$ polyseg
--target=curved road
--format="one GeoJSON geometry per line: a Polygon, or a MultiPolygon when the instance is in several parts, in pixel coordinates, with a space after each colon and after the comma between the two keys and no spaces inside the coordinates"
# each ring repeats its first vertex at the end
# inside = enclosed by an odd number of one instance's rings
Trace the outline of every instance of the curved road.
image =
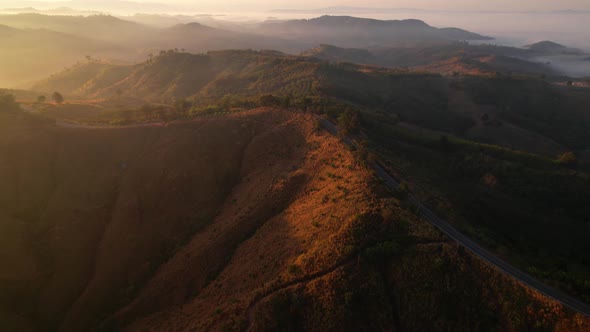
{"type": "MultiPolygon", "coordinates": [[[[436,216],[433,212],[421,203],[414,195],[410,195],[408,199],[418,210],[418,215],[430,223],[452,239],[463,246],[477,256],[495,267],[507,275],[519,281],[527,286],[577,312],[590,317],[590,306],[543,283],[526,273],[520,270],[494,255],[482,247],[460,232],[450,224],[436,216]]],[[[400,185],[399,181],[395,179],[390,175],[376,162],[371,165],[379,177],[383,180],[385,185],[392,190],[397,190],[400,185]]],[[[327,120],[319,117],[318,120],[328,131],[334,135],[338,135],[338,129],[334,124],[327,120]]],[[[356,147],[356,143],[346,136],[342,138],[344,143],[350,146],[356,147]]]]}

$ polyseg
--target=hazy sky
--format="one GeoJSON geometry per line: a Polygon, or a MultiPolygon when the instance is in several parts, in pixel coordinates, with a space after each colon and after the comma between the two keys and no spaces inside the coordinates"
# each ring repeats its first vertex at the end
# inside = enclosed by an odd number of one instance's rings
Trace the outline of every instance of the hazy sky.
{"type": "Polygon", "coordinates": [[[333,6],[378,7],[397,8],[447,9],[462,9],[466,8],[473,9],[504,10],[544,10],[577,9],[590,9],[590,1],[586,0],[562,0],[558,1],[552,0],[496,0],[492,1],[486,0],[390,0],[303,0],[296,1],[286,0],[204,0],[197,1],[182,0],[162,0],[161,3],[195,3],[227,5],[243,4],[270,7],[276,7],[279,5],[283,7],[302,7],[313,8],[333,6]]]}
{"type": "MultiPolygon", "coordinates": [[[[290,0],[153,0],[149,1],[141,0],[135,0],[134,2],[170,4],[221,10],[226,10],[234,8],[244,9],[249,8],[258,10],[263,9],[286,8],[314,8],[336,6],[375,7],[398,8],[411,8],[445,10],[474,10],[478,9],[485,10],[519,11],[526,10],[564,10],[569,9],[590,10],[590,0],[492,0],[376,0],[300,0],[296,1],[290,0]]],[[[0,0],[0,5],[8,5],[13,6],[18,3],[41,2],[68,2],[61,0],[40,0],[34,1],[0,0]]],[[[73,0],[77,2],[82,3],[86,2],[97,3],[115,2],[113,0],[73,0]]]]}

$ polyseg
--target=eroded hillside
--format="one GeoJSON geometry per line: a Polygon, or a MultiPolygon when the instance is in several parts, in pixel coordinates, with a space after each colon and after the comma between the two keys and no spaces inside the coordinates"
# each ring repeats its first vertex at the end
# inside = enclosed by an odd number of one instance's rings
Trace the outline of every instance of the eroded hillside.
{"type": "Polygon", "coordinates": [[[221,117],[207,117],[167,125],[155,124],[110,129],[62,128],[20,113],[0,113],[0,235],[3,244],[0,290],[0,319],[9,330],[58,330],[62,331],[109,330],[145,331],[302,330],[332,331],[380,330],[402,331],[443,330],[450,326],[460,330],[544,330],[585,331],[590,322],[529,291],[486,266],[417,219],[408,207],[383,189],[353,151],[319,128],[311,114],[262,109],[221,117]]]}

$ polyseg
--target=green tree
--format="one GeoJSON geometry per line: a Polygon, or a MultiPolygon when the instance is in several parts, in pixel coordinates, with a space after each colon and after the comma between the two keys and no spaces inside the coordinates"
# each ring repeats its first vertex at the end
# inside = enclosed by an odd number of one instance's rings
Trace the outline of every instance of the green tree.
{"type": "Polygon", "coordinates": [[[37,102],[40,103],[44,103],[46,101],[46,97],[43,95],[37,97],[37,102]]]}
{"type": "Polygon", "coordinates": [[[52,96],[52,99],[58,104],[62,104],[64,102],[64,98],[63,95],[58,92],[54,92],[52,96]]]}

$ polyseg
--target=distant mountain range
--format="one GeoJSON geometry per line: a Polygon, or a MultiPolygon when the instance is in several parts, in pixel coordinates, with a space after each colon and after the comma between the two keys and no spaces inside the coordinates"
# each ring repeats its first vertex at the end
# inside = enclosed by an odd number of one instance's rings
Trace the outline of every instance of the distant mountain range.
{"type": "Polygon", "coordinates": [[[14,87],[69,66],[87,56],[109,61],[128,62],[144,61],[150,53],[157,54],[160,50],[177,49],[197,53],[211,50],[234,49],[270,49],[293,54],[297,54],[318,44],[327,44],[353,48],[406,46],[412,44],[442,44],[463,40],[487,40],[491,38],[457,28],[437,29],[419,20],[385,21],[344,16],[324,16],[309,20],[269,21],[258,24],[249,24],[216,28],[193,22],[188,24],[183,17],[180,24],[156,26],[138,23],[108,15],[73,16],[69,15],[44,15],[36,13],[0,15],[0,24],[14,29],[0,34],[0,43],[11,46],[0,53],[0,59],[10,70],[5,71],[0,79],[0,85],[14,87]],[[22,67],[23,62],[31,65],[22,67]]]}
{"type": "Polygon", "coordinates": [[[590,10],[567,10],[545,11],[528,10],[520,11],[481,10],[460,10],[455,9],[441,10],[431,9],[409,8],[381,7],[366,7],[344,6],[333,6],[331,7],[326,7],[306,9],[301,9],[279,8],[271,10],[272,13],[286,13],[309,14],[338,14],[342,15],[347,14],[388,13],[412,12],[421,13],[472,13],[503,14],[507,13],[534,14],[586,14],[590,13],[590,10]]]}
{"type": "Polygon", "coordinates": [[[328,43],[344,47],[390,46],[398,44],[440,43],[452,41],[467,40],[492,40],[493,38],[456,28],[445,28],[441,29],[433,27],[420,20],[411,19],[405,20],[381,20],[343,16],[330,16],[326,15],[317,18],[285,21],[270,21],[263,23],[258,30],[266,34],[279,34],[285,38],[296,39],[302,39],[316,44],[323,43],[328,43]]]}
{"type": "Polygon", "coordinates": [[[22,85],[72,65],[88,56],[102,60],[131,63],[145,60],[149,54],[157,54],[160,50],[181,49],[196,53],[212,50],[231,49],[278,49],[282,51],[296,53],[312,46],[313,44],[271,36],[261,36],[256,34],[232,31],[204,26],[197,23],[181,24],[167,28],[158,28],[129,21],[106,15],[80,16],[52,16],[36,14],[20,14],[18,15],[0,15],[0,42],[3,46],[0,56],[0,62],[4,64],[5,68],[0,76],[0,86],[13,87],[22,85]]]}
{"type": "MultiPolygon", "coordinates": [[[[131,63],[145,61],[150,54],[156,55],[162,50],[174,49],[195,53],[200,53],[213,50],[238,49],[275,50],[292,54],[302,54],[330,61],[351,62],[390,67],[408,67],[443,73],[464,72],[469,73],[492,72],[517,72],[555,76],[560,74],[547,64],[556,61],[550,57],[575,55],[581,58],[588,58],[578,50],[548,41],[544,41],[521,48],[468,45],[462,41],[488,41],[492,38],[458,28],[435,28],[420,20],[380,20],[343,16],[323,16],[312,19],[279,21],[274,20],[256,24],[245,24],[237,27],[217,28],[195,22],[174,24],[154,25],[143,24],[107,15],[73,16],[30,14],[0,15],[0,42],[4,46],[0,56],[0,61],[5,64],[0,84],[6,87],[17,87],[53,73],[87,58],[112,63],[131,63]]],[[[185,22],[187,18],[181,16],[180,21],[185,22]]]]}

